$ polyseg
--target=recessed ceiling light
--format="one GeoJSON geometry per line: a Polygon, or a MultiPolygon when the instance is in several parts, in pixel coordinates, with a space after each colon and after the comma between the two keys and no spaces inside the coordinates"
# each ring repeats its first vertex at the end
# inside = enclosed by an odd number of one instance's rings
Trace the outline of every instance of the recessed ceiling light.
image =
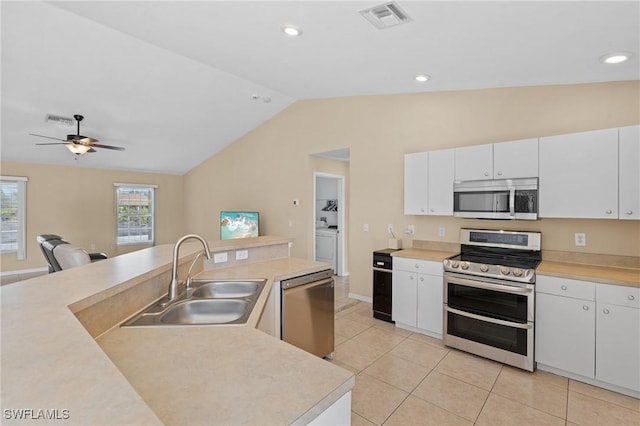
{"type": "Polygon", "coordinates": [[[625,52],[614,52],[616,53],[612,53],[602,56],[600,59],[600,61],[606,64],[618,64],[626,61],[631,57],[631,53],[625,52]]]}
{"type": "Polygon", "coordinates": [[[430,78],[430,76],[425,74],[420,74],[415,77],[416,82],[417,81],[423,83],[423,82],[427,82],[430,78]]]}
{"type": "Polygon", "coordinates": [[[281,28],[284,33],[289,36],[294,37],[300,36],[302,34],[302,30],[299,28],[295,26],[291,25],[283,25],[281,28]]]}

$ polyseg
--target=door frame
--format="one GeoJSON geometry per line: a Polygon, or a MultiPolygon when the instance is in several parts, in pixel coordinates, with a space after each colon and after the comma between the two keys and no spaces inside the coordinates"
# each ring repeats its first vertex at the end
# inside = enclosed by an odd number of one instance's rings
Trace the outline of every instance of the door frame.
{"type": "Polygon", "coordinates": [[[337,214],[338,230],[337,238],[338,242],[337,255],[337,262],[336,275],[341,276],[347,276],[349,275],[345,267],[346,263],[345,214],[346,207],[345,198],[345,176],[321,172],[313,172],[313,214],[312,223],[313,229],[312,236],[312,259],[316,260],[316,221],[320,219],[316,217],[316,213],[318,206],[316,205],[317,201],[317,180],[319,177],[324,178],[336,179],[337,183],[338,210],[337,214]]]}

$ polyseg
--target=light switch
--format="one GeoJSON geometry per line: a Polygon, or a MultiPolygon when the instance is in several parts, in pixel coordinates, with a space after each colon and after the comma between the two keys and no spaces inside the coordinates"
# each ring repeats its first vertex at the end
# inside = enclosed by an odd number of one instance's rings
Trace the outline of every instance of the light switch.
{"type": "Polygon", "coordinates": [[[227,262],[228,260],[228,253],[226,252],[222,252],[220,253],[215,253],[214,256],[214,263],[220,263],[227,262]]]}

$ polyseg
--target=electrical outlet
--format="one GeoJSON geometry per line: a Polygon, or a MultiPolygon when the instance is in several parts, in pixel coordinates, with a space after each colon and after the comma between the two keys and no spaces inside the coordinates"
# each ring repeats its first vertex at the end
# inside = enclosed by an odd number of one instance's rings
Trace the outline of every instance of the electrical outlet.
{"type": "Polygon", "coordinates": [[[248,250],[237,250],[236,253],[236,260],[243,260],[248,259],[248,250]]]}
{"type": "Polygon", "coordinates": [[[226,252],[223,252],[219,253],[215,253],[214,256],[214,263],[223,263],[228,261],[228,253],[226,252]]]}
{"type": "Polygon", "coordinates": [[[293,220],[289,219],[288,224],[288,225],[290,228],[293,227],[293,220]]]}
{"type": "Polygon", "coordinates": [[[445,228],[444,226],[440,226],[438,230],[438,236],[440,237],[444,237],[445,235],[445,228]]]}
{"type": "Polygon", "coordinates": [[[388,224],[388,233],[393,234],[394,230],[394,225],[392,224],[388,224]]]}
{"type": "Polygon", "coordinates": [[[415,226],[413,225],[408,225],[405,231],[406,234],[411,235],[415,234],[415,226]]]}
{"type": "Polygon", "coordinates": [[[364,232],[368,232],[369,230],[369,225],[367,224],[363,224],[363,230],[364,232]]]}
{"type": "Polygon", "coordinates": [[[574,234],[575,240],[575,246],[586,246],[586,234],[584,233],[576,233],[574,234]]]}
{"type": "Polygon", "coordinates": [[[300,203],[298,199],[293,199],[293,206],[299,206],[300,203]]]}

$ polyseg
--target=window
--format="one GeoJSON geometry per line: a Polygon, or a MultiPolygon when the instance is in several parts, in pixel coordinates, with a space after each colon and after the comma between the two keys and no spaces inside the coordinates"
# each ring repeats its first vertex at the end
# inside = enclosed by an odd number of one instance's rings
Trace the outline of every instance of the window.
{"type": "Polygon", "coordinates": [[[0,195],[1,199],[0,204],[1,214],[0,237],[0,252],[4,254],[7,253],[15,253],[18,260],[24,260],[26,251],[25,242],[26,192],[27,177],[18,177],[0,176],[0,195]]]}
{"type": "Polygon", "coordinates": [[[116,183],[116,204],[117,226],[117,234],[116,239],[117,245],[150,244],[154,243],[155,226],[154,213],[154,193],[157,186],[153,185],[126,184],[116,183]]]}

